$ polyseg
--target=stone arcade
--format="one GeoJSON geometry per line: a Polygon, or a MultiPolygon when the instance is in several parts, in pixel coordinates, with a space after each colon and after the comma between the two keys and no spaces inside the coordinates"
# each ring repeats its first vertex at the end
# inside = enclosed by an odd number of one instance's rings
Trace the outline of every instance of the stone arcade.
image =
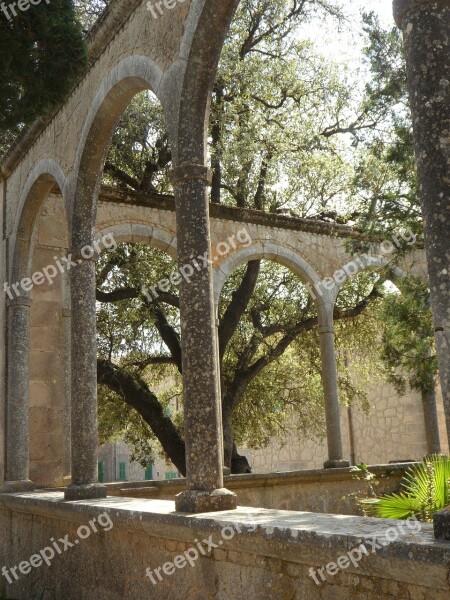
{"type": "MultiPolygon", "coordinates": [[[[61,572],[49,570],[44,580],[56,599],[69,597],[128,598],[146,598],[150,592],[136,574],[131,577],[133,542],[140,543],[164,561],[175,542],[189,548],[191,526],[206,534],[228,520],[246,520],[245,508],[201,518],[174,515],[171,502],[106,499],[106,489],[97,482],[95,263],[81,251],[93,243],[96,233],[113,231],[120,241],[145,241],[177,256],[180,266],[209,251],[212,243],[223,241],[224,221],[209,219],[208,194],[211,173],[206,165],[206,138],[209,98],[221,49],[238,0],[186,0],[154,20],[142,0],[112,0],[108,10],[89,35],[90,68],[67,102],[48,121],[40,121],[23,133],[2,162],[0,217],[4,225],[0,255],[0,284],[22,281],[49,258],[33,251],[37,236],[60,236],[60,249],[70,251],[78,267],[69,271],[70,280],[40,295],[34,307],[29,292],[0,302],[0,384],[5,391],[0,397],[0,485],[5,494],[0,497],[0,530],[3,539],[14,540],[13,531],[21,531],[20,541],[2,549],[2,561],[26,558],[28,545],[39,546],[56,531],[61,535],[96,512],[109,508],[118,525],[111,534],[117,546],[111,562],[126,560],[129,573],[123,570],[95,585],[90,565],[105,549],[99,536],[92,554],[73,559],[76,567],[61,559],[61,572]],[[164,108],[174,155],[175,221],[173,211],[122,204],[118,209],[99,198],[102,167],[115,125],[133,96],[144,89],[152,89],[164,108]],[[41,384],[43,403],[34,414],[43,435],[30,450],[30,380],[36,381],[32,369],[52,368],[51,364],[34,366],[29,361],[33,343],[60,344],[59,378],[41,384]],[[72,477],[64,499],[61,493],[25,494],[36,486],[30,479],[30,457],[37,451],[49,465],[53,456],[59,458],[49,479],[72,477]],[[45,204],[55,188],[67,231],[45,231],[45,204]],[[58,325],[46,339],[30,340],[30,326],[43,318],[50,303],[58,325]],[[80,577],[68,588],[64,578],[74,567],[80,577]]],[[[187,458],[187,490],[177,497],[176,510],[191,513],[235,510],[236,495],[224,488],[219,378],[216,351],[216,307],[222,283],[236,266],[254,258],[268,258],[289,266],[312,289],[351,260],[342,241],[350,232],[313,230],[299,224],[296,234],[284,223],[268,227],[236,210],[231,221],[251,223],[253,244],[228,256],[218,267],[195,272],[190,285],[181,282],[180,291],[187,458]]],[[[450,0],[396,0],[396,22],[404,30],[426,231],[428,270],[430,276],[443,401],[450,435],[448,233],[450,97],[449,54],[450,0]]],[[[328,563],[354,538],[368,536],[388,526],[382,522],[369,526],[355,516],[352,521],[304,513],[274,514],[260,509],[257,518],[260,527],[213,555],[224,566],[203,570],[200,580],[186,570],[186,587],[161,587],[160,598],[187,598],[271,597],[261,582],[279,591],[278,598],[326,598],[307,580],[307,566],[328,563]],[[298,597],[298,580],[308,591],[298,597]]],[[[429,527],[407,543],[399,542],[360,568],[362,598],[426,597],[431,591],[436,600],[447,596],[449,547],[433,541],[429,527]]],[[[333,311],[338,285],[316,296],[322,356],[329,457],[325,467],[346,467],[342,451],[334,350],[333,311]]],[[[333,598],[347,597],[353,585],[349,570],[326,587],[333,598]]],[[[423,255],[418,254],[404,269],[426,277],[423,255]]],[[[30,589],[26,579],[16,591],[29,599],[30,589]]]]}

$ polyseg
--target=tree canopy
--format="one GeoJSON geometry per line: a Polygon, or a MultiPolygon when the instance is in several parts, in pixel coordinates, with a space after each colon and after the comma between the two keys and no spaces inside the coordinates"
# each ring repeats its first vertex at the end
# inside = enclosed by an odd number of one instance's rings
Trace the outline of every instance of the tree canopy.
{"type": "MultiPolygon", "coordinates": [[[[209,148],[214,176],[210,201],[269,212],[349,224],[367,233],[387,236],[411,226],[421,236],[421,225],[400,37],[396,30],[383,31],[374,15],[364,15],[365,57],[360,74],[340,63],[326,60],[307,36],[308,24],[318,17],[341,23],[344,17],[333,2],[291,4],[242,1],[225,45],[212,97],[209,148]],[[364,81],[355,85],[355,76],[364,81]]],[[[261,448],[274,436],[282,442],[293,426],[304,436],[321,437],[325,431],[316,312],[307,291],[289,271],[273,262],[254,261],[236,270],[226,283],[221,297],[219,335],[226,458],[237,469],[236,443],[261,448]]],[[[99,364],[101,431],[105,440],[120,434],[134,446],[136,456],[144,465],[160,442],[179,470],[184,473],[180,334],[177,287],[161,294],[156,302],[142,295],[142,282],[151,286],[174,269],[170,259],[159,251],[139,245],[123,245],[115,257],[108,256],[99,264],[99,364]]],[[[368,406],[364,384],[381,374],[379,335],[380,303],[386,291],[384,281],[389,273],[359,275],[341,291],[336,312],[340,401],[368,406]],[[347,367],[350,355],[359,374],[357,384],[347,367]]],[[[118,125],[105,167],[105,181],[111,185],[146,193],[170,193],[171,150],[161,108],[151,93],[136,95],[118,125]]]]}
{"type": "Polygon", "coordinates": [[[57,108],[65,99],[75,83],[86,67],[86,49],[80,25],[76,18],[73,2],[69,0],[54,0],[31,6],[26,12],[18,10],[16,15],[9,18],[4,14],[0,14],[0,132],[9,137],[11,133],[57,108]]]}

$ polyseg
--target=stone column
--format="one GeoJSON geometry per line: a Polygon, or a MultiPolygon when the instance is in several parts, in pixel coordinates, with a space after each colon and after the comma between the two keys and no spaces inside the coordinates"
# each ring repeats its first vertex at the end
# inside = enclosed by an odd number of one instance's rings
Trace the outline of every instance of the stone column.
{"type": "Polygon", "coordinates": [[[224,465],[224,450],[223,427],[222,402],[221,385],[221,368],[220,357],[219,336],[218,332],[219,332],[220,319],[219,318],[219,310],[218,305],[214,305],[215,322],[216,326],[215,331],[215,340],[217,368],[217,393],[219,400],[219,408],[220,436],[220,442],[221,446],[220,453],[222,458],[223,474],[226,475],[230,475],[232,470],[224,465]]]}
{"type": "Polygon", "coordinates": [[[425,223],[425,239],[438,360],[448,437],[450,442],[450,233],[450,49],[449,45],[450,29],[450,0],[394,0],[394,14],[397,24],[403,30],[411,108],[412,112],[422,209],[425,223]]]}
{"type": "MultiPolygon", "coordinates": [[[[212,268],[208,265],[200,269],[194,268],[184,270],[193,274],[182,279],[180,286],[181,339],[183,363],[183,382],[187,479],[187,490],[177,496],[176,507],[178,511],[196,513],[234,509],[237,505],[236,495],[223,488],[223,461],[219,374],[216,339],[216,318],[213,297],[212,268]]],[[[211,181],[211,173],[206,166],[189,163],[184,163],[173,171],[177,217],[178,263],[181,269],[186,265],[192,265],[193,258],[210,257],[210,232],[207,187],[211,181]]]]}
{"type": "Polygon", "coordinates": [[[62,377],[62,391],[63,395],[62,402],[62,410],[64,437],[64,448],[63,473],[64,479],[70,479],[71,467],[71,308],[62,308],[62,366],[63,370],[62,377]]]}
{"type": "Polygon", "coordinates": [[[66,489],[65,496],[66,500],[98,498],[106,497],[106,488],[98,483],[98,461],[97,394],[97,354],[96,331],[96,296],[95,259],[85,259],[81,251],[72,251],[72,261],[78,263],[76,267],[72,267],[70,271],[72,315],[71,340],[72,355],[71,360],[71,458],[72,484],[66,489]]]}
{"type": "Polygon", "coordinates": [[[29,478],[29,398],[30,314],[31,300],[27,297],[19,297],[8,302],[8,380],[6,446],[6,478],[5,491],[17,492],[35,489],[29,478]]]}
{"type": "Polygon", "coordinates": [[[342,440],[338,392],[334,329],[331,316],[328,323],[319,323],[319,330],[322,366],[322,377],[324,393],[328,450],[328,455],[329,459],[324,464],[325,468],[349,467],[349,461],[343,458],[342,440]]]}

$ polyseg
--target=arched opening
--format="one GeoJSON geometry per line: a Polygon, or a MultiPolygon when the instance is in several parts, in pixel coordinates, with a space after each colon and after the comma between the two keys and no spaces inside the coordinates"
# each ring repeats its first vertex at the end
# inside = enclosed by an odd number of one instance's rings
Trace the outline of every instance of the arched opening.
{"type": "MultiPolygon", "coordinates": [[[[65,436],[68,432],[67,411],[68,395],[66,385],[68,355],[65,350],[63,315],[68,302],[64,278],[64,257],[67,253],[67,228],[66,208],[62,193],[64,186],[64,177],[56,165],[47,172],[39,174],[39,164],[25,187],[20,204],[21,212],[11,238],[11,261],[8,284],[5,289],[8,300],[8,366],[6,455],[6,480],[13,490],[32,487],[30,479],[41,485],[60,485],[67,472],[67,462],[64,458],[65,436]]],[[[49,161],[46,167],[52,167],[49,161]]]]}
{"type": "MultiPolygon", "coordinates": [[[[343,370],[350,381],[364,382],[366,410],[349,405],[344,426],[348,426],[351,443],[351,453],[356,464],[362,460],[375,464],[408,460],[418,460],[428,453],[440,453],[445,445],[445,418],[439,388],[436,384],[437,370],[428,285],[417,278],[410,276],[397,267],[374,261],[348,278],[341,286],[337,298],[335,311],[340,312],[350,301],[361,305],[366,304],[365,312],[359,325],[360,333],[356,343],[345,348],[345,356],[339,358],[344,364],[343,370]]],[[[337,325],[337,335],[345,335],[337,325]]]]}
{"type": "Polygon", "coordinates": [[[99,420],[100,442],[104,444],[100,449],[99,460],[100,471],[105,482],[123,479],[167,479],[186,473],[184,438],[182,429],[183,415],[180,333],[179,296],[175,258],[176,244],[161,243],[165,235],[155,227],[140,224],[139,241],[125,232],[131,225],[116,225],[111,231],[117,244],[115,250],[101,254],[97,267],[97,305],[99,420]],[[145,239],[145,228],[149,235],[145,239]]]}
{"type": "Polygon", "coordinates": [[[79,162],[72,214],[71,246],[75,261],[80,265],[71,274],[72,316],[72,485],[66,492],[66,498],[73,498],[93,496],[104,496],[106,492],[101,486],[96,485],[98,480],[97,459],[97,357],[95,315],[96,288],[95,258],[91,253],[88,257],[82,249],[93,246],[98,197],[107,154],[113,134],[121,116],[135,95],[146,89],[158,90],[161,75],[156,66],[144,57],[130,57],[117,65],[103,82],[84,127],[79,152],[79,162]],[[84,376],[81,380],[76,373],[82,370],[84,376]]]}
{"type": "Polygon", "coordinates": [[[232,463],[240,464],[243,469],[252,467],[256,473],[299,469],[310,460],[319,468],[327,457],[327,448],[321,442],[325,436],[324,393],[321,378],[321,352],[319,338],[317,309],[308,289],[302,282],[306,277],[301,257],[288,259],[281,248],[274,255],[250,246],[247,261],[244,255],[228,260],[228,266],[237,265],[234,269],[224,267],[229,275],[222,285],[218,309],[219,321],[218,332],[221,369],[225,456],[232,451],[232,463]],[[314,440],[315,444],[307,448],[302,445],[302,438],[314,440]]]}

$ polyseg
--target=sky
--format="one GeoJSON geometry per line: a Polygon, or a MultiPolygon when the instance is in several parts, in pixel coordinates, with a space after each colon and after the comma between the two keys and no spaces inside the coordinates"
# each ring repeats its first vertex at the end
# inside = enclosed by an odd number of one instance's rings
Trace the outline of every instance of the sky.
{"type": "Polygon", "coordinates": [[[342,6],[348,19],[349,27],[344,27],[339,33],[336,29],[336,21],[332,17],[327,20],[320,19],[310,24],[304,32],[314,43],[317,50],[323,55],[330,58],[333,62],[344,63],[349,67],[353,63],[355,67],[360,64],[362,51],[362,39],[358,34],[360,30],[358,26],[361,12],[375,12],[379,16],[381,24],[386,28],[390,29],[395,25],[392,8],[392,0],[337,0],[337,4],[342,6]],[[353,22],[353,28],[349,25],[353,22]]]}
{"type": "Polygon", "coordinates": [[[391,0],[371,0],[366,2],[366,6],[373,6],[372,10],[378,12],[380,16],[386,24],[393,26],[394,24],[393,13],[392,8],[392,4],[391,0]]]}

